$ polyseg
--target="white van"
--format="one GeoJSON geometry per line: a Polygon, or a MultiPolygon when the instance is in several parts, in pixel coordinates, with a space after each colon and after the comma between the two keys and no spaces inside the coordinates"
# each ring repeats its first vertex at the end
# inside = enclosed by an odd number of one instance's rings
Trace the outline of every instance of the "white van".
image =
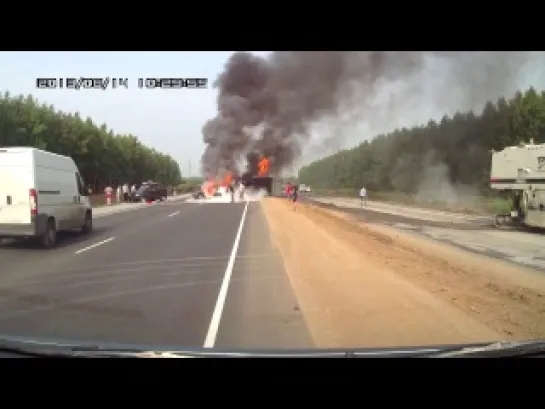
{"type": "Polygon", "coordinates": [[[56,246],[57,231],[79,229],[86,233],[92,231],[92,208],[87,191],[74,161],[68,157],[29,147],[0,148],[0,238],[38,238],[44,247],[49,248],[56,246]]]}

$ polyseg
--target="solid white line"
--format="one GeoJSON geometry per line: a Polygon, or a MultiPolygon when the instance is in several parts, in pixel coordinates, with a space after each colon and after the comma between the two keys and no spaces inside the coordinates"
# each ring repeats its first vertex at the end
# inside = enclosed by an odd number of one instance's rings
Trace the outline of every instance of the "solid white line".
{"type": "Polygon", "coordinates": [[[172,217],[180,213],[180,211],[177,211],[173,213],[168,215],[168,217],[172,217]]]}
{"type": "Polygon", "coordinates": [[[240,240],[248,208],[249,202],[246,202],[242,215],[231,253],[228,261],[222,283],[219,291],[218,296],[204,343],[204,348],[210,348],[214,347],[226,299],[228,288],[232,274],[235,260],[240,240]]]}
{"type": "Polygon", "coordinates": [[[75,254],[79,254],[86,251],[101,245],[111,241],[115,239],[115,237],[111,237],[102,241],[89,246],[79,250],[75,252],[75,254]]]}

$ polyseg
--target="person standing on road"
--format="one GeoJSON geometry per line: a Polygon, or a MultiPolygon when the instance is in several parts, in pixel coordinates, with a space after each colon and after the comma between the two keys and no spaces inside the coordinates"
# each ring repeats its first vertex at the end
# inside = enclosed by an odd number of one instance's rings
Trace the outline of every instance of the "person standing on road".
{"type": "Polygon", "coordinates": [[[241,182],[240,181],[239,188],[239,197],[240,201],[243,201],[244,199],[244,191],[245,187],[243,183],[241,182]]]}
{"type": "Polygon", "coordinates": [[[127,183],[125,183],[122,188],[123,196],[123,198],[124,202],[128,202],[129,196],[129,187],[127,183]]]}
{"type": "Polygon", "coordinates": [[[230,183],[227,188],[231,198],[231,203],[234,203],[235,196],[234,187],[233,183],[230,183]]]}
{"type": "Polygon", "coordinates": [[[285,194],[288,199],[291,199],[293,188],[292,184],[290,183],[289,182],[286,186],[285,190],[285,194]]]}
{"type": "Polygon", "coordinates": [[[133,202],[134,200],[135,195],[137,190],[136,185],[137,184],[133,184],[131,187],[131,194],[130,201],[133,202]]]}
{"type": "Polygon", "coordinates": [[[105,196],[106,198],[106,202],[108,206],[111,205],[112,197],[113,193],[113,189],[109,184],[104,190],[105,196]]]}
{"type": "Polygon", "coordinates": [[[293,206],[293,210],[295,211],[297,210],[297,206],[299,195],[299,186],[297,185],[293,185],[291,191],[293,206]]]}
{"type": "Polygon", "coordinates": [[[361,202],[361,207],[362,207],[366,206],[367,202],[367,192],[365,188],[366,187],[362,187],[359,193],[360,198],[361,202]]]}
{"type": "Polygon", "coordinates": [[[116,187],[116,198],[118,204],[121,200],[121,196],[122,192],[121,189],[121,185],[118,185],[117,189],[116,187]]]}

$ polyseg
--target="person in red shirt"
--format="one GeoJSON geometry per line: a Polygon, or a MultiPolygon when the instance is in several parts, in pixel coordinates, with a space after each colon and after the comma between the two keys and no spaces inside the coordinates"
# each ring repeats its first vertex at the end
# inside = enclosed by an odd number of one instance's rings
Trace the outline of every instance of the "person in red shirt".
{"type": "Polygon", "coordinates": [[[293,190],[293,185],[290,183],[288,183],[285,189],[285,193],[287,198],[290,198],[292,194],[293,190]]]}
{"type": "Polygon", "coordinates": [[[104,190],[105,195],[106,197],[106,201],[107,205],[111,205],[112,198],[113,194],[113,189],[109,184],[104,190]]]}

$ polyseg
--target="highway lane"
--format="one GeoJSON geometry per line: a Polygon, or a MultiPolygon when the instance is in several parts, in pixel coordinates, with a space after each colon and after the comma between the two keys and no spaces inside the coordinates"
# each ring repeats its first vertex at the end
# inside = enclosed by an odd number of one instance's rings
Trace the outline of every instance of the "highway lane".
{"type": "Polygon", "coordinates": [[[0,248],[0,258],[9,262],[0,264],[0,333],[94,341],[190,346],[205,346],[243,347],[279,347],[310,346],[312,342],[283,268],[281,257],[270,241],[268,229],[259,203],[245,204],[192,204],[180,202],[150,206],[142,209],[108,216],[95,221],[96,232],[87,238],[70,237],[53,251],[16,247],[0,248]],[[230,263],[231,267],[223,300],[220,292],[230,263]],[[239,246],[233,251],[235,240],[239,246]],[[244,214],[244,226],[240,226],[244,214]]]}
{"type": "Polygon", "coordinates": [[[235,347],[246,348],[312,348],[314,343],[310,335],[284,267],[282,258],[270,235],[268,223],[260,203],[251,203],[248,212],[228,293],[216,346],[227,348],[235,347]]]}
{"type": "Polygon", "coordinates": [[[41,249],[38,245],[16,242],[5,242],[0,245],[0,279],[4,282],[11,280],[16,280],[36,274],[42,276],[44,272],[53,271],[62,267],[64,263],[69,262],[74,252],[111,237],[114,231],[121,232],[132,229],[133,225],[149,218],[153,219],[156,215],[162,215],[166,210],[160,207],[167,204],[158,204],[124,212],[104,215],[93,219],[93,232],[89,235],[82,235],[77,232],[64,232],[59,234],[57,248],[50,250],[41,249]]]}

